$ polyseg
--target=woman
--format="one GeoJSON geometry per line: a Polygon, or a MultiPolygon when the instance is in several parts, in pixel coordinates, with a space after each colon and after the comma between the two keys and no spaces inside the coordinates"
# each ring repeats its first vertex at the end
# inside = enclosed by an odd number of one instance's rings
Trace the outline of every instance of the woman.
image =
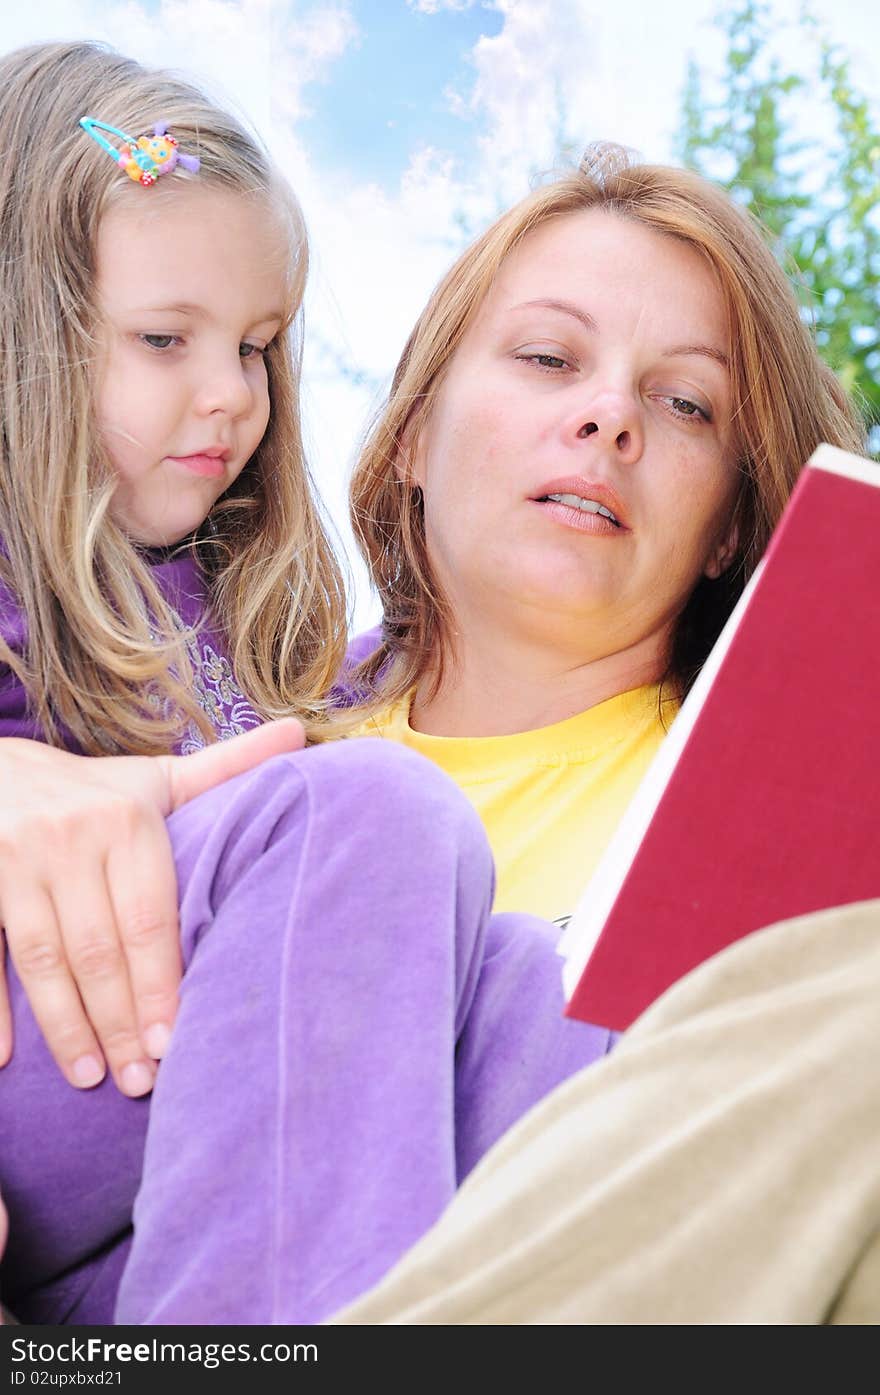
{"type": "Polygon", "coordinates": [[[382,640],[355,677],[384,705],[373,725],[435,760],[464,787],[485,819],[498,869],[497,909],[528,909],[553,920],[568,915],[666,729],[765,547],[803,464],[821,439],[858,451],[864,436],[840,386],[819,359],[787,281],[753,221],[710,184],[684,171],[628,164],[620,150],[598,148],[577,171],[539,190],[500,218],[458,261],[427,305],[404,351],[386,408],[366,444],[352,482],[352,517],[383,606],[382,640]]]}

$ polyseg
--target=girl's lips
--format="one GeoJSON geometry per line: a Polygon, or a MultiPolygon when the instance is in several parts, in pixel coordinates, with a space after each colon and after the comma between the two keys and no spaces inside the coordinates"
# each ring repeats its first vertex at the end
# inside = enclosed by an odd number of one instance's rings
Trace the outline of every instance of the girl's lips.
{"type": "Polygon", "coordinates": [[[196,454],[184,457],[168,457],[173,461],[195,474],[215,478],[221,478],[225,472],[225,461],[223,457],[201,454],[196,454]]]}

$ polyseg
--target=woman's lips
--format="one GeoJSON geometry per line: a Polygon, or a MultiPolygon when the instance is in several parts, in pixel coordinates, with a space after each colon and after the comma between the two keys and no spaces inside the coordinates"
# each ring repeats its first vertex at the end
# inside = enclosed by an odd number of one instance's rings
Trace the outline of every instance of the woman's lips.
{"type": "Polygon", "coordinates": [[[194,454],[189,456],[179,457],[167,457],[193,473],[203,476],[214,478],[221,478],[225,472],[225,458],[204,454],[194,454]]]}
{"type": "Polygon", "coordinates": [[[596,536],[623,536],[630,530],[614,523],[604,515],[585,511],[551,499],[531,501],[556,521],[578,531],[596,536]]]}
{"type": "Polygon", "coordinates": [[[624,513],[624,503],[607,481],[591,480],[580,474],[548,480],[531,496],[532,500],[560,521],[590,533],[624,534],[630,531],[628,520],[624,513]],[[599,518],[609,525],[608,530],[589,520],[599,518]],[[613,514],[613,521],[604,516],[608,513],[613,514]],[[594,512],[601,508],[605,513],[594,512]]]}

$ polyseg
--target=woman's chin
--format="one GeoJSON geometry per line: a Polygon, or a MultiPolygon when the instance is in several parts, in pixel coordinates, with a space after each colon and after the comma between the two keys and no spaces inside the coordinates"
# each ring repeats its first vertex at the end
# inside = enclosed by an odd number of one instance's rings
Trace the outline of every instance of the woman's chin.
{"type": "Polygon", "coordinates": [[[533,568],[522,567],[497,582],[502,606],[510,612],[512,618],[531,616],[537,611],[562,622],[568,620],[574,625],[597,621],[606,624],[612,620],[620,605],[619,589],[607,575],[585,574],[583,568],[570,568],[547,563],[533,568]]]}

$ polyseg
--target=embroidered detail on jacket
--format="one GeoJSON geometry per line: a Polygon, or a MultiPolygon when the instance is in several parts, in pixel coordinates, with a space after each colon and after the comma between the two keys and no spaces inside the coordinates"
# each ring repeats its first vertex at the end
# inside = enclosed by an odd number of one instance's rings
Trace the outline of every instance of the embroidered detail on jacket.
{"type": "MultiPolygon", "coordinates": [[[[260,725],[261,720],[235,681],[229,660],[216,651],[207,640],[200,645],[197,638],[190,638],[186,644],[192,666],[194,686],[199,705],[206,714],[220,739],[224,740],[260,725]]],[[[189,723],[179,747],[181,754],[188,754],[205,746],[205,739],[194,723],[189,723]]]]}
{"type": "MultiPolygon", "coordinates": [[[[177,612],[173,611],[175,626],[186,639],[186,646],[192,669],[194,691],[198,704],[208,718],[221,741],[261,725],[262,720],[236,682],[228,659],[217,651],[203,633],[200,640],[177,612]]],[[[194,722],[189,721],[176,748],[180,755],[190,754],[207,746],[205,738],[194,722]]],[[[153,691],[148,697],[149,704],[166,716],[171,716],[171,702],[153,691]]]]}

